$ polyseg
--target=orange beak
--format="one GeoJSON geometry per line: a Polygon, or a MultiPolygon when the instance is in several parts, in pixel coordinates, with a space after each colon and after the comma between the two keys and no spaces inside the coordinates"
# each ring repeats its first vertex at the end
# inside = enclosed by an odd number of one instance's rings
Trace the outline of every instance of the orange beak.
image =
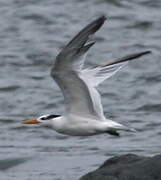
{"type": "Polygon", "coordinates": [[[27,120],[20,122],[23,124],[38,124],[40,122],[35,119],[32,120],[27,120]]]}

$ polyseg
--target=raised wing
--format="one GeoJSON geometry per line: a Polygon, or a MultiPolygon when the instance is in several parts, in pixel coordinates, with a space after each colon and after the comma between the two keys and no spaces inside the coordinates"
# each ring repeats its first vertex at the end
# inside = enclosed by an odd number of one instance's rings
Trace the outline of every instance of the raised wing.
{"type": "Polygon", "coordinates": [[[150,51],[147,51],[126,56],[115,60],[109,61],[106,65],[97,67],[92,69],[86,69],[82,70],[84,62],[84,57],[86,53],[95,42],[90,42],[91,37],[103,24],[105,20],[105,16],[101,16],[101,17],[92,22],[76,35],[65,47],[59,54],[56,59],[55,63],[51,71],[51,75],[55,80],[61,89],[64,96],[65,102],[66,113],[70,115],[70,113],[86,117],[102,120],[104,120],[103,107],[102,109],[101,99],[96,87],[98,85],[106,79],[110,77],[114,74],[129,61],[139,57],[146,54],[150,53],[150,51]]]}
{"type": "Polygon", "coordinates": [[[103,16],[100,17],[88,25],[75,36],[65,47],[59,54],[56,59],[54,66],[53,66],[51,71],[51,75],[55,80],[61,89],[64,96],[65,102],[66,113],[70,113],[79,115],[87,117],[95,117],[100,118],[100,115],[95,108],[93,102],[91,95],[91,92],[89,87],[86,83],[81,77],[81,69],[84,63],[84,57],[89,48],[93,45],[94,45],[94,41],[90,42],[91,37],[103,24],[106,18],[103,16]]]}
{"type": "Polygon", "coordinates": [[[113,75],[118,71],[130,61],[131,61],[144,55],[151,53],[151,51],[144,51],[142,52],[136,53],[125,56],[121,58],[115,59],[111,61],[110,61],[104,65],[95,67],[96,68],[88,69],[84,69],[82,73],[84,78],[85,79],[89,79],[93,86],[95,87],[102,83],[105,80],[109,78],[113,75]]]}
{"type": "Polygon", "coordinates": [[[83,57],[85,56],[87,51],[93,46],[95,42],[90,40],[92,39],[91,38],[96,31],[101,27],[106,19],[104,16],[101,16],[101,17],[92,22],[88,25],[75,36],[63,49],[58,55],[56,58],[55,64],[52,69],[52,73],[55,73],[55,71],[65,71],[68,69],[76,71],[81,69],[84,63],[85,58],[83,57]]]}
{"type": "Polygon", "coordinates": [[[105,80],[109,78],[117,72],[130,61],[150,53],[150,51],[143,51],[145,52],[141,52],[129,55],[110,61],[105,65],[96,67],[97,68],[89,69],[84,69],[81,74],[81,78],[85,81],[88,86],[89,92],[90,92],[94,108],[97,112],[101,118],[102,121],[104,118],[103,108],[102,106],[101,99],[100,95],[97,90],[96,87],[105,80]]]}

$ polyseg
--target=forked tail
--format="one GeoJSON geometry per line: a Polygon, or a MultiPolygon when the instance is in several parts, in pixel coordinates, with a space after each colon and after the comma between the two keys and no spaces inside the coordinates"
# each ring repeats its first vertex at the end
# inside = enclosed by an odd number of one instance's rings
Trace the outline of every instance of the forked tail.
{"type": "Polygon", "coordinates": [[[120,135],[118,131],[122,131],[133,132],[137,132],[136,129],[132,128],[129,127],[115,122],[113,120],[112,122],[114,123],[112,127],[108,127],[110,128],[105,132],[111,135],[117,136],[121,136],[120,135]]]}

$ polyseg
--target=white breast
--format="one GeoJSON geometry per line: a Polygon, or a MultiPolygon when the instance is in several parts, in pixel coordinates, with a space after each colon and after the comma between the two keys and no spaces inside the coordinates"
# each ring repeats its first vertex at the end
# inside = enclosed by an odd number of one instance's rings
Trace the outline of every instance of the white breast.
{"type": "Polygon", "coordinates": [[[51,125],[54,130],[60,133],[75,136],[88,136],[92,135],[99,134],[106,130],[107,127],[105,122],[100,121],[92,119],[82,117],[74,115],[72,115],[65,117],[66,116],[59,117],[52,120],[51,125]]]}

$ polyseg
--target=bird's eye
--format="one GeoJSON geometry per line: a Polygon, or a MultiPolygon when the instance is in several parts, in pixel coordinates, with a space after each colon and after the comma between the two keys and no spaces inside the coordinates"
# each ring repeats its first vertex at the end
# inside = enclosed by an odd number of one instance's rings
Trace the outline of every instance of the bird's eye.
{"type": "Polygon", "coordinates": [[[46,117],[41,117],[41,120],[46,120],[46,117]]]}

